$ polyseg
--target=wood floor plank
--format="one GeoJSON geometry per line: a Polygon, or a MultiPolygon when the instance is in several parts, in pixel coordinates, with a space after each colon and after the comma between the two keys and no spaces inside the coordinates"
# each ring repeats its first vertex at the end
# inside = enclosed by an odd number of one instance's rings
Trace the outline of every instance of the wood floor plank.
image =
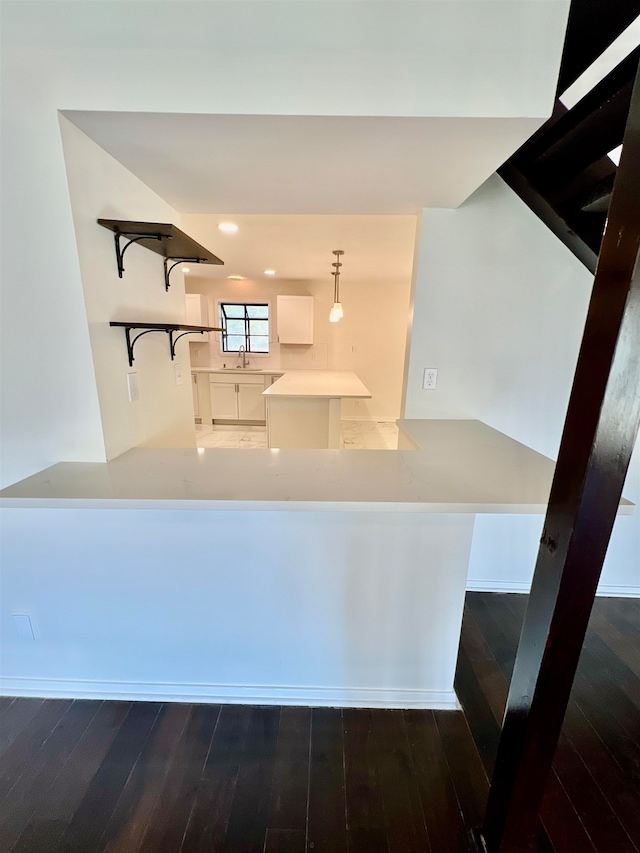
{"type": "Polygon", "coordinates": [[[283,707],[281,711],[268,824],[269,829],[298,830],[306,832],[308,796],[308,777],[310,754],[311,722],[311,708],[283,707]]]}
{"type": "Polygon", "coordinates": [[[305,830],[272,829],[267,829],[264,853],[305,853],[306,846],[305,841],[305,830]]]}
{"type": "Polygon", "coordinates": [[[346,805],[348,845],[349,853],[389,853],[384,824],[382,796],[381,792],[378,766],[376,758],[371,711],[367,709],[343,709],[346,805]]]}
{"type": "Polygon", "coordinates": [[[449,770],[465,824],[468,832],[481,826],[489,790],[489,781],[478,752],[466,719],[462,712],[444,711],[434,711],[434,716],[447,759],[449,770]]]}
{"type": "Polygon", "coordinates": [[[553,846],[554,853],[598,853],[571,803],[555,772],[551,771],[544,794],[540,812],[541,820],[545,830],[553,846]]]}
{"type": "Polygon", "coordinates": [[[565,720],[564,731],[604,796],[614,810],[625,830],[636,847],[640,849],[640,788],[629,784],[628,779],[613,758],[575,702],[570,702],[565,720]]]}
{"type": "Polygon", "coordinates": [[[198,788],[181,848],[181,853],[216,853],[223,848],[232,806],[251,713],[250,706],[234,705],[222,707],[198,788]]]}
{"type": "Polygon", "coordinates": [[[379,775],[382,790],[383,808],[389,853],[426,853],[431,850],[414,766],[402,711],[376,710],[371,711],[379,775]]]}
{"type": "Polygon", "coordinates": [[[161,795],[176,752],[192,710],[192,705],[178,703],[168,703],[161,709],[151,732],[122,792],[101,839],[104,853],[129,853],[138,849],[161,795]]]}
{"type": "Polygon", "coordinates": [[[9,747],[25,728],[36,714],[44,702],[44,699],[17,697],[8,707],[2,716],[0,730],[0,756],[2,756],[9,747]]]}
{"type": "Polygon", "coordinates": [[[468,845],[467,834],[443,746],[435,719],[431,712],[413,711],[404,711],[404,716],[421,798],[432,853],[463,853],[468,845]]]}
{"type": "Polygon", "coordinates": [[[629,667],[636,679],[640,678],[640,647],[629,641],[629,634],[621,632],[616,625],[599,612],[598,608],[594,608],[589,626],[609,648],[612,653],[629,667]]]}
{"type": "Polygon", "coordinates": [[[42,745],[71,706],[72,700],[49,699],[42,703],[37,712],[5,751],[0,763],[0,801],[6,796],[28,764],[34,757],[42,745]]]}
{"type": "Polygon", "coordinates": [[[493,655],[510,682],[515,660],[516,649],[512,640],[505,631],[503,622],[495,616],[495,602],[487,602],[483,595],[468,597],[469,609],[480,626],[493,655]]]}
{"type": "Polygon", "coordinates": [[[584,671],[577,674],[574,683],[572,694],[576,702],[631,784],[640,787],[640,750],[634,738],[620,720],[620,711],[616,701],[619,697],[611,690],[611,686],[595,685],[590,682],[584,671]]]}
{"type": "Polygon", "coordinates": [[[0,696],[0,720],[1,722],[1,717],[4,712],[13,702],[15,697],[7,696],[0,696]]]}
{"type": "Polygon", "coordinates": [[[139,848],[140,853],[174,853],[179,850],[188,821],[220,711],[220,705],[194,705],[173,759],[162,791],[139,848]]]}
{"type": "Polygon", "coordinates": [[[455,688],[470,728],[487,776],[491,778],[496,755],[500,731],[500,727],[493,713],[490,705],[473,669],[462,643],[459,649],[455,679],[455,688]]]}
{"type": "Polygon", "coordinates": [[[464,625],[461,636],[461,644],[476,675],[479,685],[485,695],[497,724],[502,724],[508,691],[508,682],[501,668],[493,655],[483,634],[469,608],[465,606],[464,617],[464,625]]]}
{"type": "Polygon", "coordinates": [[[553,763],[553,767],[556,774],[595,847],[599,850],[606,850],[607,846],[618,853],[638,853],[615,813],[572,746],[564,731],[560,736],[553,763]]]}
{"type": "MultiPolygon", "coordinates": [[[[550,841],[557,853],[575,853],[576,849],[587,852],[594,849],[589,835],[558,777],[555,769],[552,769],[547,787],[546,795],[541,805],[540,816],[542,826],[538,829],[537,844],[540,849],[548,848],[550,841]]],[[[514,596],[504,595],[494,595],[489,598],[485,595],[480,596],[484,607],[477,610],[480,627],[483,631],[488,610],[493,614],[492,624],[500,623],[501,635],[509,645],[514,660],[524,615],[524,608],[520,606],[520,612],[515,612],[509,605],[514,596]]],[[[512,669],[512,664],[502,669],[506,684],[507,675],[512,669]]]]}
{"type": "Polygon", "coordinates": [[[103,702],[57,776],[23,832],[12,849],[12,853],[51,853],[55,848],[82,799],[91,780],[97,771],[104,757],[131,708],[130,702],[103,702]]]}
{"type": "Polygon", "coordinates": [[[79,849],[85,853],[93,853],[103,846],[99,843],[121,793],[154,725],[161,707],[158,703],[136,702],[132,706],[91,781],[81,802],[67,826],[56,848],[56,853],[76,853],[79,849]]]}
{"type": "MultiPolygon", "coordinates": [[[[625,704],[629,711],[629,717],[632,727],[640,712],[640,680],[630,667],[594,632],[589,632],[586,638],[581,657],[585,660],[585,669],[589,664],[596,671],[601,671],[602,675],[598,680],[606,679],[604,684],[613,683],[625,696],[625,704]]],[[[637,742],[640,744],[640,737],[637,742]]]]}
{"type": "Polygon", "coordinates": [[[346,853],[348,848],[346,818],[346,790],[344,768],[343,718],[341,710],[330,708],[314,708],[312,712],[310,765],[309,776],[309,795],[307,847],[317,853],[346,853]]]}
{"type": "Polygon", "coordinates": [[[281,709],[274,706],[254,706],[252,708],[239,770],[223,849],[225,853],[262,853],[265,843],[268,823],[281,709]]]}
{"type": "Polygon", "coordinates": [[[30,819],[45,801],[49,790],[77,744],[88,728],[103,702],[88,700],[75,700],[70,708],[19,777],[0,805],[0,850],[10,849],[25,829],[30,819]]]}

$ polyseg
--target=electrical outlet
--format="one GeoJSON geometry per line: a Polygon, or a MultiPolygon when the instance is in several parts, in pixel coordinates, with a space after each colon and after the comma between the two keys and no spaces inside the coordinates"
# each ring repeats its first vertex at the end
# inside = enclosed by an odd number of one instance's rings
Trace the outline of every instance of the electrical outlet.
{"type": "Polygon", "coordinates": [[[182,383],[182,371],[181,364],[175,362],[174,366],[174,370],[175,384],[180,386],[182,383]]]}
{"type": "Polygon", "coordinates": [[[437,383],[437,369],[433,368],[425,368],[423,376],[423,384],[422,386],[424,390],[435,390],[437,383]]]}
{"type": "Polygon", "coordinates": [[[13,620],[17,636],[21,640],[34,641],[36,637],[32,621],[30,614],[24,613],[12,613],[13,620]]]}
{"type": "Polygon", "coordinates": [[[134,373],[128,373],[127,376],[128,398],[131,403],[139,401],[139,390],[137,373],[133,372],[134,373]]]}

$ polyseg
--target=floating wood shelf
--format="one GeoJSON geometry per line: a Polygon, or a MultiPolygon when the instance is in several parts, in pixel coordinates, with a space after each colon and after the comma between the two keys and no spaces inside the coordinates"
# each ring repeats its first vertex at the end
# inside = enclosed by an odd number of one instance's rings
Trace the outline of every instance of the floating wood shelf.
{"type": "Polygon", "coordinates": [[[202,264],[223,265],[223,261],[172,224],[128,221],[123,220],[97,219],[98,224],[114,232],[118,273],[121,279],[124,271],[123,257],[127,248],[134,243],[138,243],[163,257],[164,269],[165,289],[168,290],[170,285],[169,276],[174,267],[185,262],[202,264]],[[126,245],[121,249],[120,238],[128,239],[126,245]]]}
{"type": "Polygon", "coordinates": [[[125,334],[129,361],[129,365],[132,366],[134,361],[133,350],[134,345],[139,338],[151,332],[164,332],[169,335],[170,347],[170,354],[172,361],[175,357],[175,345],[179,339],[185,335],[215,331],[222,332],[222,328],[166,323],[149,323],[112,321],[109,326],[116,327],[121,327],[125,329],[125,334]],[[145,330],[131,339],[131,329],[141,329],[145,330]],[[175,332],[182,332],[175,337],[174,336],[175,332]]]}

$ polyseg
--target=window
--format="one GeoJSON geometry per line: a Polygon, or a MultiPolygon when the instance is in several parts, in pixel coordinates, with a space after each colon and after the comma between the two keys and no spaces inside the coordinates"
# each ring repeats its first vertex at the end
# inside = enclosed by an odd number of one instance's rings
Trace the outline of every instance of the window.
{"type": "Polygon", "coordinates": [[[269,304],[239,303],[222,302],[220,306],[220,320],[223,331],[221,334],[222,352],[238,352],[242,345],[246,352],[263,353],[269,353],[269,304]]]}

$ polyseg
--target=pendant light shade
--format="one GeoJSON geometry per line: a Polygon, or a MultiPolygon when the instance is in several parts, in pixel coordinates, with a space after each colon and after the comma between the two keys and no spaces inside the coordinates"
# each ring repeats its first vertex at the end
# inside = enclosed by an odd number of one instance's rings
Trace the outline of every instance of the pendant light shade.
{"type": "Polygon", "coordinates": [[[333,323],[338,322],[343,316],[343,310],[339,294],[339,286],[340,268],[342,265],[340,262],[340,256],[344,254],[344,250],[334,250],[333,253],[336,257],[336,261],[332,265],[334,268],[334,302],[329,315],[329,321],[333,323]]]}
{"type": "Polygon", "coordinates": [[[343,316],[343,310],[341,302],[334,302],[330,312],[329,318],[330,322],[338,322],[343,316]]]}

